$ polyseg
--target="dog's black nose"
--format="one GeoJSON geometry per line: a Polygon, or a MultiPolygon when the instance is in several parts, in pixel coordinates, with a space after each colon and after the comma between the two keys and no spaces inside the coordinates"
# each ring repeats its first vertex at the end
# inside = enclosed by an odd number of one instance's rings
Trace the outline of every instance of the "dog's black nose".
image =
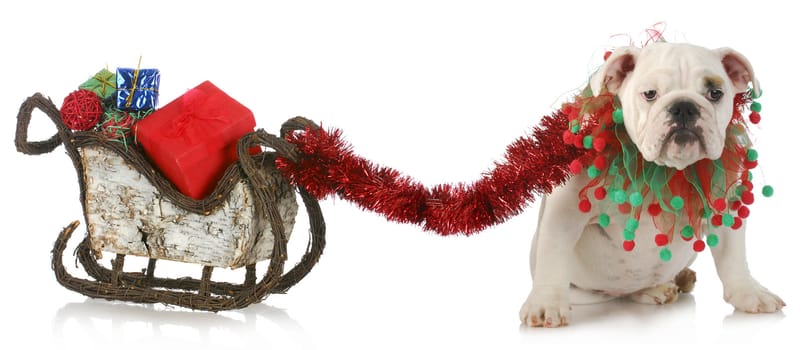
{"type": "Polygon", "coordinates": [[[694,123],[700,116],[699,110],[695,104],[689,101],[680,101],[673,104],[668,110],[671,116],[672,122],[683,128],[691,127],[694,123]]]}

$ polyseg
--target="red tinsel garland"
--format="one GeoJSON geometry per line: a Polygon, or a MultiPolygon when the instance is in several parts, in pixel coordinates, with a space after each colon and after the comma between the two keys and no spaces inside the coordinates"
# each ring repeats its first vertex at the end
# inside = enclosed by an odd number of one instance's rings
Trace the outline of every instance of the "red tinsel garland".
{"type": "Polygon", "coordinates": [[[354,154],[349,144],[341,138],[340,130],[309,129],[288,135],[287,140],[297,146],[302,157],[296,163],[280,157],[276,161],[276,167],[295,184],[300,185],[319,199],[334,194],[353,202],[364,209],[380,213],[392,221],[417,224],[443,235],[462,233],[471,234],[500,223],[517,214],[538,194],[550,193],[554,187],[564,183],[570,175],[569,163],[588,152],[563,143],[563,133],[569,120],[566,114],[559,111],[544,117],[529,137],[521,137],[508,147],[503,161],[473,184],[443,184],[429,188],[394,169],[377,165],[354,154]]]}

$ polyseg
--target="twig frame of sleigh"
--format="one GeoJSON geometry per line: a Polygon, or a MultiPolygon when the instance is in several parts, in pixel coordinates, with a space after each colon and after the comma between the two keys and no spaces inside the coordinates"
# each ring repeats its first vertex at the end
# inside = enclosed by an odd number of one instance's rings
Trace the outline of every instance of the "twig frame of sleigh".
{"type": "Polygon", "coordinates": [[[260,129],[242,137],[237,144],[238,161],[229,166],[211,194],[199,200],[184,195],[156,169],[139,149],[109,140],[97,131],[72,131],[63,124],[59,110],[51,100],[38,93],[23,101],[17,117],[15,144],[19,152],[30,155],[49,153],[62,144],[76,169],[80,191],[80,199],[88,232],[75,251],[75,255],[90,279],[74,277],[64,268],[63,255],[68,241],[79,225],[78,221],[72,222],[59,233],[52,250],[52,265],[57,281],[66,288],[90,297],[141,303],[160,303],[207,311],[218,311],[242,308],[265,299],[269,294],[284,293],[307,275],[322,254],[325,243],[325,223],[317,200],[302,188],[294,188],[275,170],[274,161],[278,155],[293,161],[296,157],[295,147],[282,139],[287,133],[317,126],[301,117],[291,119],[282,125],[279,138],[260,129]],[[296,192],[300,195],[309,218],[309,241],[299,262],[286,272],[287,244],[297,214],[296,192]],[[160,277],[155,274],[158,260],[170,260],[202,266],[201,278],[184,277],[176,278],[160,277]],[[33,112],[37,109],[44,113],[56,125],[57,133],[44,141],[28,141],[28,130],[33,112]],[[242,283],[216,282],[211,278],[215,267],[245,271],[242,283]],[[134,272],[124,270],[126,255],[148,258],[147,268],[134,272]],[[110,269],[101,264],[102,251],[115,254],[110,269]],[[256,262],[268,260],[267,271],[258,275],[256,262]],[[256,146],[264,146],[263,151],[256,154],[248,151],[256,146]]]}

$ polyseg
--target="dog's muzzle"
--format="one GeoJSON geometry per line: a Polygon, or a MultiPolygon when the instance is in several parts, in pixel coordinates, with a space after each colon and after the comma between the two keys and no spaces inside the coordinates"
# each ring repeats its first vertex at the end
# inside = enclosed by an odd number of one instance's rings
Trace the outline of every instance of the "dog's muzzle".
{"type": "Polygon", "coordinates": [[[681,147],[698,141],[700,145],[704,145],[703,138],[702,128],[697,126],[697,122],[700,118],[700,112],[698,107],[692,101],[679,101],[671,105],[668,111],[670,118],[669,124],[670,126],[669,132],[664,140],[665,147],[670,141],[681,147]]]}

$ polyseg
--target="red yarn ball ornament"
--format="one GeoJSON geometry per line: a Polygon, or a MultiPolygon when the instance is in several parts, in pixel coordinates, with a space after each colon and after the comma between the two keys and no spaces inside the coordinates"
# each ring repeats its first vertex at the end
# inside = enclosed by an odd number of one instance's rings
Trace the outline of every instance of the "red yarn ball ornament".
{"type": "Polygon", "coordinates": [[[103,112],[102,104],[99,96],[92,91],[79,89],[69,94],[64,100],[60,110],[62,121],[67,127],[73,130],[84,131],[91,129],[97,124],[103,112]]]}
{"type": "Polygon", "coordinates": [[[739,217],[743,219],[746,219],[750,214],[750,209],[746,206],[742,206],[737,210],[738,216],[739,217]]]}
{"type": "Polygon", "coordinates": [[[693,244],[693,250],[698,253],[704,251],[704,250],[706,246],[705,242],[701,240],[696,240],[693,244]]]}
{"type": "Polygon", "coordinates": [[[622,214],[628,214],[630,213],[632,208],[630,204],[628,203],[618,204],[618,211],[622,214]]]}

